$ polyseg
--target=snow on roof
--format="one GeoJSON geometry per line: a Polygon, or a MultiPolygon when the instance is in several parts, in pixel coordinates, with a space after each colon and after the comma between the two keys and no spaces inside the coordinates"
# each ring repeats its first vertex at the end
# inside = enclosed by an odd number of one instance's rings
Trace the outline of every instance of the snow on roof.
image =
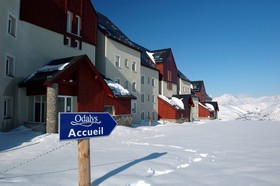
{"type": "Polygon", "coordinates": [[[216,110],[214,108],[211,104],[206,103],[204,106],[202,103],[198,102],[199,106],[200,105],[211,112],[216,110]]]}
{"type": "Polygon", "coordinates": [[[64,63],[56,65],[46,65],[37,70],[37,72],[46,72],[59,70],[60,71],[64,69],[69,63],[69,62],[65,63],[64,63]]]}
{"type": "Polygon", "coordinates": [[[45,65],[38,69],[26,78],[23,82],[26,82],[32,78],[38,73],[49,72],[54,71],[58,71],[56,70],[60,71],[65,69],[64,68],[70,63],[68,61],[67,63],[63,63],[55,65],[45,65]]]}
{"type": "Polygon", "coordinates": [[[208,103],[205,103],[206,107],[211,111],[215,111],[215,110],[214,106],[208,103]]]}
{"type": "Polygon", "coordinates": [[[114,94],[115,95],[120,95],[124,96],[126,95],[130,95],[130,93],[127,89],[123,88],[120,84],[116,83],[111,80],[105,79],[105,81],[109,87],[110,87],[114,94]]]}
{"type": "Polygon", "coordinates": [[[146,52],[147,54],[154,64],[155,62],[156,64],[153,54],[155,53],[151,53],[147,51],[146,52]]]}
{"type": "Polygon", "coordinates": [[[161,95],[159,95],[159,97],[171,105],[178,109],[185,109],[184,106],[183,102],[181,101],[183,100],[175,97],[171,97],[170,99],[165,96],[161,95]]]}

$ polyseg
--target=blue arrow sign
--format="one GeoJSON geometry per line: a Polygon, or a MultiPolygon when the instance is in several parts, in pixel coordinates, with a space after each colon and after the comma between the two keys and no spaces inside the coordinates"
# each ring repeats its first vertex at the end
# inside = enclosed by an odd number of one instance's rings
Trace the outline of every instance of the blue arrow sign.
{"type": "Polygon", "coordinates": [[[59,114],[59,134],[60,140],[81,139],[103,136],[108,136],[116,126],[118,124],[117,123],[112,117],[109,113],[103,112],[92,113],[88,112],[68,112],[64,113],[62,112],[60,113],[59,114]]]}

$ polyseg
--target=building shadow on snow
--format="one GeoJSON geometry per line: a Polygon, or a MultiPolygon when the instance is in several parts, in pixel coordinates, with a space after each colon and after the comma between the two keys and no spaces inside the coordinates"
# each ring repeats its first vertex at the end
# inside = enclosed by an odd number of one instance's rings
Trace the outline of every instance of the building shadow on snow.
{"type": "Polygon", "coordinates": [[[111,177],[112,177],[121,172],[135,165],[136,164],[140,163],[144,161],[155,159],[160,157],[168,153],[166,152],[162,152],[164,153],[153,153],[149,155],[139,159],[133,160],[133,161],[126,164],[111,171],[107,173],[101,177],[93,181],[91,185],[94,186],[96,186],[100,184],[111,177]]]}
{"type": "Polygon", "coordinates": [[[0,152],[2,153],[17,150],[22,148],[29,147],[38,143],[40,142],[38,142],[28,143],[24,145],[23,144],[27,142],[31,142],[32,139],[38,136],[42,135],[42,132],[37,131],[33,131],[23,126],[21,126],[17,128],[7,132],[0,132],[0,142],[1,140],[0,147],[0,152]]]}

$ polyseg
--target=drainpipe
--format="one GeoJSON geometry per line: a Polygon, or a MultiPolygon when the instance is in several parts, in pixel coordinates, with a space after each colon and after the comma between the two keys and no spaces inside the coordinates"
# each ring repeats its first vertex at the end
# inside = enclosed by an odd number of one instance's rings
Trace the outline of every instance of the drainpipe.
{"type": "Polygon", "coordinates": [[[46,123],[46,133],[58,133],[58,111],[57,107],[58,101],[57,102],[58,94],[58,84],[54,84],[47,86],[47,106],[46,123]]]}

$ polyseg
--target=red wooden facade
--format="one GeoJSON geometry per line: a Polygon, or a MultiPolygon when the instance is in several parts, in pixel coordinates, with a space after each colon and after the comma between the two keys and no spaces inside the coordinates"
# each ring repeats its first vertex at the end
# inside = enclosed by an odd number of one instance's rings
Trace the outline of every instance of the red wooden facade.
{"type": "Polygon", "coordinates": [[[177,71],[177,67],[175,62],[174,57],[170,48],[168,49],[161,50],[155,51],[151,51],[159,57],[155,58],[156,62],[156,66],[159,71],[160,71],[159,80],[159,81],[163,81],[167,82],[168,89],[172,89],[172,85],[170,84],[177,84],[177,76],[178,72],[177,71]]]}
{"type": "Polygon", "coordinates": [[[195,92],[197,97],[198,97],[200,102],[203,103],[207,102],[206,101],[207,94],[206,91],[204,84],[204,82],[202,81],[195,81],[194,80],[193,85],[196,86],[194,89],[195,92]]]}
{"type": "Polygon", "coordinates": [[[158,100],[158,113],[159,119],[165,119],[177,121],[178,120],[184,118],[185,110],[179,110],[174,107],[159,97],[158,100]]]}
{"type": "Polygon", "coordinates": [[[214,115],[214,112],[209,110],[201,105],[202,104],[198,104],[198,114],[199,118],[212,119],[214,115]]]}
{"type": "MultiPolygon", "coordinates": [[[[66,44],[66,37],[71,38],[71,45],[73,48],[76,40],[86,42],[92,45],[96,45],[97,25],[97,15],[95,10],[90,0],[21,0],[20,9],[20,19],[27,22],[64,35],[64,44],[66,44]],[[80,35],[75,34],[67,32],[67,12],[69,11],[73,12],[73,16],[77,15],[81,18],[80,22],[81,26],[80,35]]],[[[72,24],[73,28],[76,23],[76,19],[73,19],[72,24]]]]}

